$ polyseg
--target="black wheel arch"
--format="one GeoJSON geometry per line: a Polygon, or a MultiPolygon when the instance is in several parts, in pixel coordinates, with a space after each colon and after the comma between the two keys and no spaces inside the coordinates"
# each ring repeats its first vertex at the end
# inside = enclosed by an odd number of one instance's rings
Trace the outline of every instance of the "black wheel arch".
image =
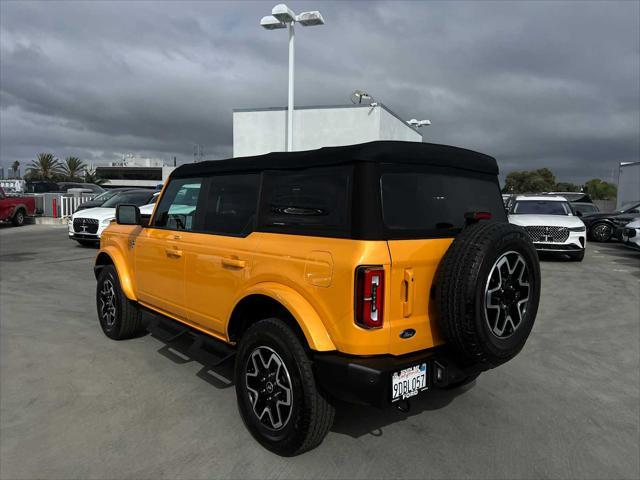
{"type": "MultiPolygon", "coordinates": [[[[96,258],[94,265],[94,275],[97,280],[101,271],[105,266],[109,265],[113,265],[115,269],[115,264],[112,258],[108,254],[104,252],[100,252],[96,258]]],[[[117,272],[117,267],[116,270],[117,272]]]]}
{"type": "Polygon", "coordinates": [[[289,326],[301,340],[307,349],[310,347],[300,326],[291,313],[286,307],[276,300],[266,295],[258,294],[252,294],[245,297],[236,304],[229,319],[227,330],[228,339],[233,342],[238,342],[243,335],[252,325],[261,320],[269,318],[278,318],[289,326]]]}

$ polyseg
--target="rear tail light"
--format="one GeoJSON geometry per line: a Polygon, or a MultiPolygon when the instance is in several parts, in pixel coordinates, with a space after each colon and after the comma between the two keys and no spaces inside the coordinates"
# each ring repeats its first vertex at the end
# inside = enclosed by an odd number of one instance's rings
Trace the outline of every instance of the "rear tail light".
{"type": "Polygon", "coordinates": [[[384,296],[384,269],[380,267],[360,267],[356,270],[355,313],[355,319],[356,323],[365,328],[380,328],[383,324],[384,296]]]}
{"type": "Polygon", "coordinates": [[[490,220],[492,217],[492,213],[488,212],[475,211],[473,212],[467,212],[463,215],[468,224],[469,223],[473,223],[482,220],[490,220]]]}

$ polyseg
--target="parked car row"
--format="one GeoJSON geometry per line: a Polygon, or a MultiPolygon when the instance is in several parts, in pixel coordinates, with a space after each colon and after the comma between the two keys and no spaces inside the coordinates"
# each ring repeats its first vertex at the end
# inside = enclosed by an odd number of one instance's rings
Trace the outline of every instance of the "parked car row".
{"type": "Polygon", "coordinates": [[[573,261],[582,261],[585,255],[586,243],[586,228],[572,206],[564,196],[538,195],[534,196],[528,195],[518,195],[510,202],[508,213],[509,222],[522,227],[526,230],[534,244],[535,248],[540,252],[549,252],[567,254],[573,261]]]}
{"type": "Polygon", "coordinates": [[[68,224],[68,232],[69,238],[85,246],[93,246],[98,244],[103,230],[115,219],[116,209],[118,205],[125,204],[135,205],[139,207],[154,203],[159,192],[151,189],[137,189],[117,189],[120,190],[111,195],[111,191],[105,193],[105,197],[86,202],[90,204],[88,208],[84,208],[84,204],[80,205],[76,211],[70,218],[68,224]]]}
{"type": "Polygon", "coordinates": [[[622,206],[619,210],[608,213],[601,213],[585,215],[582,219],[588,230],[589,239],[599,242],[606,242],[614,238],[621,240],[623,228],[636,217],[640,216],[640,202],[632,202],[622,206]]]}
{"type": "Polygon", "coordinates": [[[27,181],[24,186],[24,193],[45,193],[66,192],[71,189],[81,189],[93,192],[93,193],[98,194],[105,192],[105,189],[96,184],[79,182],[61,182],[39,181],[27,181]]]}

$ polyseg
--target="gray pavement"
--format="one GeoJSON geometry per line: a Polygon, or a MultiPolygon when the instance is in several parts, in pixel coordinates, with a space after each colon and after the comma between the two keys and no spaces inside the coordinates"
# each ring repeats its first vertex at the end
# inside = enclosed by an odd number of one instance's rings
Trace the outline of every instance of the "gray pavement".
{"type": "Polygon", "coordinates": [[[111,341],[101,333],[95,314],[92,262],[95,252],[68,240],[64,227],[37,225],[16,228],[0,226],[0,478],[591,478],[639,478],[640,368],[640,255],[616,244],[590,244],[583,264],[551,259],[542,262],[543,291],[538,319],[525,350],[510,363],[482,375],[474,385],[457,392],[437,392],[414,401],[410,413],[340,404],[334,427],[320,447],[296,458],[281,459],[260,447],[248,434],[237,412],[229,368],[213,370],[191,357],[183,347],[167,345],[152,335],[122,342],[111,341]]]}

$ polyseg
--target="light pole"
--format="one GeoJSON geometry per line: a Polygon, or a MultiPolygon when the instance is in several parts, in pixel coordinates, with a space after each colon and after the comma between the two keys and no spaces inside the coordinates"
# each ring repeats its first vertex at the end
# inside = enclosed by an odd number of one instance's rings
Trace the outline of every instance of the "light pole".
{"type": "Polygon", "coordinates": [[[319,11],[314,11],[304,12],[297,15],[284,4],[278,4],[272,10],[272,15],[263,17],[260,23],[262,27],[268,30],[287,28],[289,35],[289,40],[288,44],[289,50],[288,94],[287,129],[287,151],[293,151],[293,120],[294,98],[294,72],[295,34],[294,23],[299,23],[303,26],[315,26],[325,24],[324,19],[319,11]]]}

